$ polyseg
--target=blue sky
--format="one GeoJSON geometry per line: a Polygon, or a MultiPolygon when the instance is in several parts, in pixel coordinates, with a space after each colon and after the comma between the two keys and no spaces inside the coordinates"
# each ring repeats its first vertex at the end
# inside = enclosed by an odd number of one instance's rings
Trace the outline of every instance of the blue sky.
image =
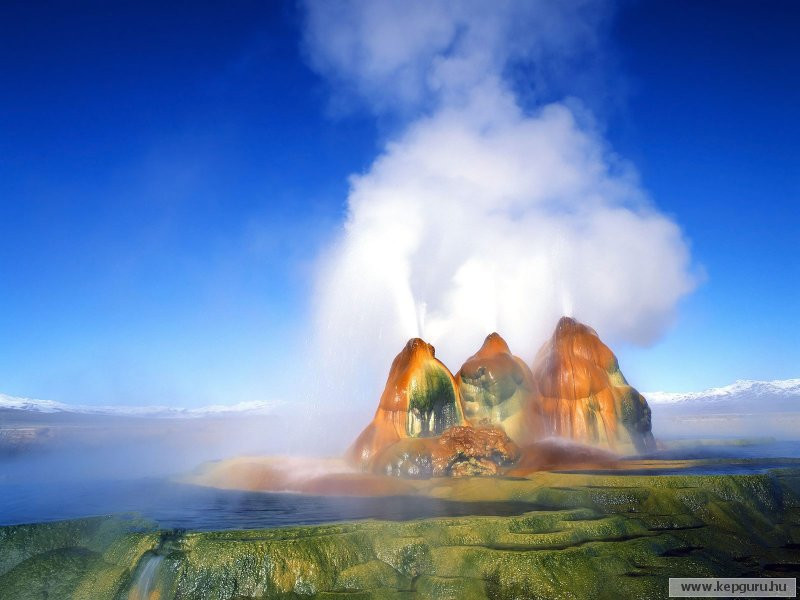
{"type": "MultiPolygon", "coordinates": [[[[311,279],[316,257],[337,232],[345,216],[349,174],[365,171],[398,124],[386,116],[377,119],[356,105],[340,111],[326,82],[310,69],[301,44],[302,12],[292,3],[238,1],[230,3],[4,3],[0,15],[0,393],[73,402],[192,405],[290,396],[304,376],[296,367],[307,343],[311,279]]],[[[644,348],[622,343],[616,347],[625,374],[640,389],[690,390],[725,384],[739,378],[774,379],[800,376],[800,260],[796,257],[800,229],[800,82],[795,69],[800,52],[800,7],[794,2],[630,2],[619,5],[606,35],[607,61],[589,65],[585,86],[569,90],[596,114],[609,146],[634,164],[655,204],[682,227],[704,282],[679,305],[675,323],[656,344],[644,348]]]]}

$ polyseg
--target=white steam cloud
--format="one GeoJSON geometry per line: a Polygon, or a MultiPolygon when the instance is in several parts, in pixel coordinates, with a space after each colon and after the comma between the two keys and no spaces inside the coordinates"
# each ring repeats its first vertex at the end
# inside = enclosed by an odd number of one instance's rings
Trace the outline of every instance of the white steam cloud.
{"type": "Polygon", "coordinates": [[[563,313],[572,315],[594,326],[603,336],[645,344],[659,337],[672,318],[678,300],[694,288],[688,249],[678,226],[648,202],[631,168],[611,154],[599,134],[563,102],[523,108],[509,72],[533,73],[534,90],[542,91],[548,80],[542,73],[565,71],[561,65],[597,48],[597,32],[607,13],[599,3],[471,2],[389,2],[366,0],[359,2],[310,2],[307,6],[306,44],[312,65],[331,80],[339,96],[362,101],[377,113],[393,112],[409,118],[403,132],[390,141],[366,173],[352,176],[347,219],[341,236],[322,257],[316,284],[316,333],[328,385],[339,379],[357,406],[373,406],[392,359],[409,337],[422,336],[437,347],[437,355],[454,370],[496,329],[516,352],[529,360],[563,313]]]}

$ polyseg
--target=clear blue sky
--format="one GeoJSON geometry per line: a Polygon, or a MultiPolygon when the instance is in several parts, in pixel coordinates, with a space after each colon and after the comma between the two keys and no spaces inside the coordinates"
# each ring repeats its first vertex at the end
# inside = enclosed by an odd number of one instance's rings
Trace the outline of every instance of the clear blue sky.
{"type": "MultiPolygon", "coordinates": [[[[256,399],[270,388],[283,397],[298,381],[289,361],[303,348],[312,262],[343,220],[349,174],[366,169],[393,126],[364,115],[332,116],[326,84],[306,66],[300,47],[301,14],[293,4],[276,2],[176,3],[141,2],[3,2],[0,17],[0,393],[85,403],[155,403],[198,404],[256,399]]],[[[726,384],[738,378],[800,377],[800,206],[800,76],[800,3],[726,1],[623,2],[610,32],[612,87],[606,97],[581,98],[599,115],[612,148],[635,164],[658,207],[679,222],[691,243],[694,260],[706,271],[705,282],[681,304],[677,324],[653,348],[617,348],[625,374],[641,389],[688,390],[726,384]]]]}

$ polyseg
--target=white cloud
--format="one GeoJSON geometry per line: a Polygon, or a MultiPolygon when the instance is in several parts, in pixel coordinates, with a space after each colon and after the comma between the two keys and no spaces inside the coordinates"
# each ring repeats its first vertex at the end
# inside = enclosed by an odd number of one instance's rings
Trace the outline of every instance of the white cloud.
{"type": "Polygon", "coordinates": [[[657,338],[672,319],[678,301],[694,287],[689,252],[679,227],[654,207],[641,189],[634,171],[611,153],[597,132],[579,122],[565,103],[549,104],[530,111],[523,110],[504,74],[509,62],[521,57],[536,61],[563,59],[594,45],[595,20],[605,12],[595,3],[553,3],[347,2],[309,4],[308,45],[315,65],[335,82],[345,82],[376,110],[417,111],[405,130],[389,143],[367,172],[352,177],[347,220],[340,238],[322,257],[315,291],[317,338],[326,387],[339,380],[351,399],[366,406],[373,405],[392,358],[409,337],[422,336],[437,347],[437,354],[454,370],[477,349],[486,334],[497,329],[516,352],[530,359],[564,312],[593,325],[604,336],[645,344],[657,338]]]}
{"type": "Polygon", "coordinates": [[[332,81],[334,94],[361,97],[374,111],[418,109],[433,102],[454,103],[486,78],[499,75],[514,61],[526,61],[529,65],[538,67],[536,85],[541,88],[545,83],[543,73],[564,72],[566,64],[578,55],[584,56],[598,51],[597,31],[611,13],[607,3],[594,0],[571,0],[563,2],[528,0],[402,0],[307,0],[306,6],[305,46],[312,66],[332,81]]]}

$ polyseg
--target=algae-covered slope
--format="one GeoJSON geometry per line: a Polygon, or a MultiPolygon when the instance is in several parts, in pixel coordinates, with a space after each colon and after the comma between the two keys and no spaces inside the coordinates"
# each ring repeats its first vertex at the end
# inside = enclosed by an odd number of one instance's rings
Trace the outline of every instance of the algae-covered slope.
{"type": "Polygon", "coordinates": [[[156,545],[160,536],[153,522],[135,518],[97,517],[72,521],[0,527],[0,600],[51,599],[94,600],[127,596],[127,590],[131,585],[132,575],[143,554],[156,545]]]}
{"type": "Polygon", "coordinates": [[[141,532],[100,520],[0,528],[0,598],[19,600],[38,598],[184,599],[339,598],[666,598],[668,576],[797,576],[800,569],[800,469],[787,469],[762,475],[656,476],[615,476],[545,473],[526,479],[447,478],[426,490],[429,495],[474,500],[505,498],[535,503],[540,509],[517,517],[460,517],[401,522],[372,521],[268,530],[209,532],[141,532]]]}

